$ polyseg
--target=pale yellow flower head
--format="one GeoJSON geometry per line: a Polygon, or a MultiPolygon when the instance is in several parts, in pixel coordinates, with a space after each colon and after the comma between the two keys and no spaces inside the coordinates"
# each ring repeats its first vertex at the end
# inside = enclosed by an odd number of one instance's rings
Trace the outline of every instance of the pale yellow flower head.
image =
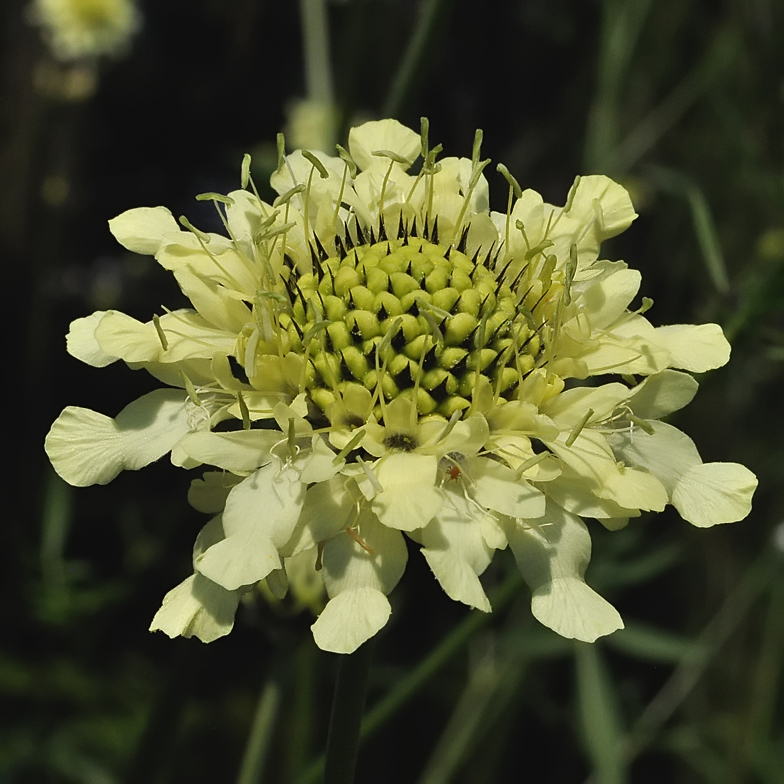
{"type": "Polygon", "coordinates": [[[123,469],[141,467],[165,455],[182,468],[211,467],[192,487],[191,505],[212,516],[194,546],[194,573],[168,594],[151,627],[208,641],[229,632],[241,596],[263,580],[278,598],[292,579],[317,607],[319,585],[328,599],[312,628],[316,643],[325,650],[350,653],[385,625],[391,612],[388,596],[404,573],[411,539],[450,598],[486,612],[491,609],[480,578],[496,552],[509,546],[532,593],[532,613],[563,636],[590,642],[623,626],[617,611],[583,581],[591,547],[586,516],[615,530],[643,512],[674,506],[684,519],[699,527],[740,520],[748,513],[757,478],[740,464],[703,463],[691,439],[660,419],[690,402],[698,386],[692,375],[727,363],[730,348],[718,325],[655,327],[644,316],[651,303],[629,310],[642,281],[625,263],[599,259],[600,242],[626,229],[636,216],[626,190],[604,176],[577,178],[562,208],[546,204],[534,190],[523,191],[502,166],[509,194],[506,213],[491,212],[478,133],[472,158],[439,158],[441,148],[392,119],[355,127],[336,156],[302,150],[283,155],[270,182],[279,195],[271,204],[259,198],[244,160],[239,191],[198,197],[215,201],[226,235],[205,233],[161,207],[132,209],[109,222],[112,233],[129,251],[153,255],[174,276],[194,307],[156,315],[147,324],[115,311],[97,312],[70,325],[68,351],[94,367],[123,359],[131,368],[144,368],[165,385],[129,405],[115,419],[81,408],[67,407],[47,436],[46,449],[59,475],[75,486],[109,482],[123,469]],[[614,373],[619,381],[594,383],[614,373]]]}
{"type": "Polygon", "coordinates": [[[130,39],[140,26],[141,17],[134,0],[34,0],[28,10],[31,21],[41,26],[43,34],[55,57],[60,60],[68,61],[107,55],[117,55],[124,51],[130,39]]]}

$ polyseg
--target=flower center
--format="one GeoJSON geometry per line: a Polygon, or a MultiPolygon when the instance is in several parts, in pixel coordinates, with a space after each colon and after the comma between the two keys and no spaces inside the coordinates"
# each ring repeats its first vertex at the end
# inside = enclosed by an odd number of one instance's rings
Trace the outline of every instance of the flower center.
{"type": "Polygon", "coordinates": [[[357,245],[336,255],[314,254],[313,273],[299,274],[289,269],[287,284],[292,304],[291,312],[280,315],[280,326],[286,331],[293,351],[308,357],[305,384],[314,403],[323,411],[344,392],[347,384],[359,384],[389,400],[404,395],[415,401],[420,415],[436,413],[446,417],[469,407],[472,394],[483,377],[489,381],[495,395],[509,400],[523,377],[533,368],[541,346],[540,335],[508,284],[497,278],[489,253],[486,259],[471,258],[452,247],[445,248],[427,239],[405,233],[401,238],[357,245]]]}

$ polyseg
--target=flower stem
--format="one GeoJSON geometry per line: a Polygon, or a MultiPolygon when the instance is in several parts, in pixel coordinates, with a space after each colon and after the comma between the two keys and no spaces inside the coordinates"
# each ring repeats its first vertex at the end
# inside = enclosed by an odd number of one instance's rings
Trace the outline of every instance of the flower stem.
{"type": "Polygon", "coordinates": [[[274,731],[281,701],[282,681],[281,666],[276,666],[262,687],[257,703],[256,711],[245,749],[238,777],[237,784],[260,784],[274,731]]]}
{"type": "Polygon", "coordinates": [[[341,657],[339,663],[327,743],[323,784],[353,784],[359,744],[359,738],[373,648],[373,641],[369,640],[353,653],[341,657]]]}

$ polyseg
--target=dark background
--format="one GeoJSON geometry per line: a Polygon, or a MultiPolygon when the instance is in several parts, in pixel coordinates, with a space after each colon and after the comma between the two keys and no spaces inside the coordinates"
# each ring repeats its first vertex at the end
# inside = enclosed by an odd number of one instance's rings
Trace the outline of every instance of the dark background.
{"type": "MultiPolygon", "coordinates": [[[[469,156],[475,128],[483,128],[494,209],[504,210],[507,187],[493,165],[502,160],[521,183],[561,205],[575,174],[604,173],[619,179],[632,193],[640,218],[603,252],[641,270],[654,324],[718,321],[734,346],[730,364],[701,378],[701,392],[675,422],[694,438],[705,460],[745,462],[761,479],[751,516],[741,523],[708,531],[693,529],[670,510],[610,534],[593,524],[594,554],[588,581],[620,608],[629,628],[591,647],[563,641],[532,621],[524,588],[421,684],[363,748],[357,780],[377,782],[708,782],[781,784],[784,765],[784,532],[782,388],[784,379],[784,7],[778,0],[507,0],[482,3],[441,0],[346,0],[328,4],[333,75],[343,141],[352,120],[392,115],[416,129],[423,114],[431,119],[431,144],[441,141],[447,155],[469,156]]],[[[44,434],[64,405],[84,405],[111,415],[157,383],[124,367],[89,368],[65,354],[67,323],[96,309],[117,308],[145,321],[160,306],[182,304],[175,283],[151,260],[127,254],[108,233],[107,220],[130,207],[164,205],[204,227],[209,215],[194,194],[238,188],[241,154],[253,152],[255,182],[264,184],[275,162],[275,134],[285,126],[288,101],[306,94],[298,3],[245,0],[162,0],[140,4],[145,20],[125,58],[101,61],[94,95],[78,102],[42,92],[34,75],[52,59],[18,0],[3,3],[0,206],[6,414],[3,418],[6,486],[0,626],[0,783],[294,782],[324,746],[336,657],[316,650],[308,631],[312,618],[257,604],[241,609],[233,634],[208,646],[145,631],[165,592],[190,573],[190,548],[203,519],[184,502],[191,476],[163,462],[102,487],[74,490],[55,477],[42,451],[44,434]],[[265,764],[239,774],[260,693],[280,697],[268,726],[272,742],[265,764]]],[[[405,578],[392,596],[394,617],[377,642],[369,706],[389,695],[471,614],[444,596],[414,551],[405,578]]],[[[503,583],[512,561],[502,552],[483,580],[489,588],[503,583]]]]}

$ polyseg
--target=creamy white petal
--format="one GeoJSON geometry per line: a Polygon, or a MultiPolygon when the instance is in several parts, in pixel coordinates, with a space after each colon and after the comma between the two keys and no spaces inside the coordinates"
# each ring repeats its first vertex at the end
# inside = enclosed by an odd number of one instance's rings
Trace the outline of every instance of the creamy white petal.
{"type": "Polygon", "coordinates": [[[421,533],[422,552],[437,579],[449,597],[486,612],[491,612],[491,605],[478,578],[491,562],[492,552],[484,538],[480,518],[487,516],[471,505],[460,492],[451,489],[445,491],[446,499],[440,510],[421,533]]]}
{"type": "Polygon", "coordinates": [[[369,512],[363,510],[352,530],[357,536],[353,537],[346,531],[325,542],[322,558],[324,583],[330,597],[342,592],[365,586],[372,586],[387,594],[394,588],[404,572],[407,559],[407,551],[403,535],[398,531],[385,527],[369,512]]]}
{"type": "Polygon", "coordinates": [[[591,282],[582,293],[580,300],[581,311],[588,314],[593,330],[601,330],[613,324],[625,311],[638,292],[642,277],[639,271],[627,268],[623,262],[614,262],[604,261],[599,263],[602,267],[603,276],[591,282]]]}
{"type": "Polygon", "coordinates": [[[514,471],[495,460],[481,457],[470,459],[469,472],[471,485],[469,493],[481,506],[515,518],[534,518],[542,516],[545,509],[545,497],[543,493],[529,484],[525,479],[518,479],[514,471]]]}
{"type": "Polygon", "coordinates": [[[377,632],[386,623],[391,610],[386,596],[395,586],[404,572],[407,556],[406,546],[401,533],[387,528],[374,519],[372,515],[366,513],[361,516],[356,531],[356,539],[344,532],[325,542],[322,557],[322,575],[330,600],[312,628],[317,645],[325,650],[344,653],[351,652],[377,632]],[[361,539],[365,548],[356,540],[361,539]]]}
{"type": "Polygon", "coordinates": [[[603,175],[581,176],[575,184],[568,216],[584,226],[590,225],[595,219],[597,227],[596,233],[600,242],[614,236],[628,228],[637,216],[628,193],[624,187],[603,175]]]}
{"type": "Polygon", "coordinates": [[[389,165],[389,159],[374,156],[372,152],[384,150],[393,152],[412,163],[416,158],[420,150],[421,142],[419,134],[407,128],[397,121],[392,119],[366,122],[361,126],[353,128],[349,131],[349,149],[350,153],[360,169],[368,169],[378,165],[381,160],[385,168],[389,165]]]}
{"type": "Polygon", "coordinates": [[[235,335],[213,327],[193,311],[181,310],[163,315],[159,321],[159,327],[166,343],[165,347],[153,322],[142,323],[125,314],[108,310],[95,328],[95,336],[102,350],[129,363],[145,363],[152,362],[175,363],[193,357],[211,358],[216,351],[229,355],[234,350],[235,335]]]}
{"type": "Polygon", "coordinates": [[[155,615],[149,628],[150,631],[162,631],[171,638],[178,636],[195,637],[206,643],[227,635],[233,628],[235,614],[239,601],[238,591],[228,591],[196,572],[166,594],[161,607],[155,615]]]}
{"type": "Polygon", "coordinates": [[[718,524],[736,522],[746,517],[751,509],[752,497],[758,482],[756,476],[748,469],[742,465],[734,463],[707,463],[693,467],[683,475],[673,491],[672,502],[684,519],[698,527],[708,527],[718,524]]]}
{"type": "Polygon", "coordinates": [[[668,501],[667,491],[657,477],[644,471],[617,462],[605,436],[601,433],[586,428],[582,430],[569,448],[561,440],[548,442],[548,446],[570,469],[589,482],[593,491],[598,497],[611,500],[625,508],[660,511],[665,507],[668,501]]]}
{"type": "Polygon", "coordinates": [[[346,489],[346,479],[340,475],[327,481],[316,484],[308,488],[300,516],[292,536],[283,549],[283,555],[295,555],[335,536],[346,526],[352,514],[356,512],[356,503],[346,489]]]}
{"type": "Polygon", "coordinates": [[[121,245],[134,252],[144,255],[155,255],[161,246],[165,244],[172,235],[177,236],[181,231],[171,212],[167,208],[160,206],[155,208],[144,207],[128,210],[113,219],[109,220],[109,227],[111,232],[121,245]]]}
{"type": "Polygon", "coordinates": [[[171,450],[173,446],[189,432],[188,418],[185,409],[185,394],[179,390],[162,389],[147,394],[125,407],[115,420],[91,410],[78,407],[67,407],[53,424],[46,438],[45,449],[57,473],[67,482],[75,486],[87,486],[93,484],[107,484],[123,470],[137,470],[158,459],[171,450]]]}
{"type": "Polygon", "coordinates": [[[541,411],[551,418],[561,429],[572,428],[581,422],[586,426],[608,417],[621,403],[626,401],[629,395],[628,387],[620,383],[609,383],[596,387],[577,387],[565,391],[546,402],[541,407],[541,411]],[[588,420],[584,421],[585,413],[591,408],[594,412],[588,420]]]}
{"type": "Polygon", "coordinates": [[[316,646],[325,651],[346,654],[353,652],[385,626],[391,614],[391,606],[386,596],[375,588],[367,587],[339,594],[330,600],[311,628],[316,646]]]}
{"type": "Polygon", "coordinates": [[[187,296],[201,316],[212,326],[235,334],[241,332],[244,326],[252,321],[251,311],[245,303],[232,296],[220,283],[209,280],[185,270],[181,270],[174,273],[176,279],[183,293],[187,296]]]}
{"type": "Polygon", "coordinates": [[[532,613],[542,623],[562,636],[589,642],[624,627],[618,611],[585,583],[583,577],[590,558],[591,542],[587,528],[581,519],[553,505],[548,505],[546,518],[534,527],[515,526],[508,532],[510,545],[521,572],[532,591],[532,613]]]}
{"type": "Polygon", "coordinates": [[[337,473],[345,462],[344,460],[335,462],[336,454],[328,445],[322,436],[314,435],[312,439],[312,446],[311,450],[303,462],[301,468],[300,480],[307,484],[325,482],[337,473]]]}
{"type": "Polygon", "coordinates": [[[672,366],[695,372],[703,372],[726,365],[730,355],[730,346],[718,324],[701,324],[699,325],[672,325],[656,328],[656,341],[670,353],[672,366]]]}
{"type": "Polygon", "coordinates": [[[116,361],[119,357],[105,353],[95,336],[95,330],[107,311],[97,311],[87,317],[77,319],[71,322],[66,339],[68,353],[85,363],[94,367],[104,367],[116,361]]]}
{"type": "Polygon", "coordinates": [[[182,440],[180,446],[193,460],[218,467],[229,471],[242,473],[255,470],[270,460],[270,449],[285,436],[278,431],[257,429],[231,432],[215,432],[204,430],[191,433],[182,440]]]}
{"type": "Polygon", "coordinates": [[[443,496],[441,490],[434,486],[437,472],[437,460],[436,456],[407,453],[393,453],[378,461],[374,467],[377,478],[383,489],[372,499],[372,509],[384,525],[397,529],[407,531],[422,527],[427,524],[443,503],[443,496]]]}
{"type": "Polygon", "coordinates": [[[215,514],[224,510],[226,498],[232,487],[241,481],[241,477],[228,474],[224,471],[207,471],[198,479],[192,481],[188,491],[188,503],[198,511],[209,514],[215,514]]]}
{"type": "Polygon", "coordinates": [[[681,477],[693,468],[703,463],[694,442],[685,433],[666,423],[656,421],[647,423],[653,430],[652,435],[639,428],[635,428],[632,434],[627,428],[616,431],[608,436],[608,441],[618,458],[632,465],[641,466],[655,475],[671,495],[681,477]]]}
{"type": "Polygon", "coordinates": [[[668,369],[649,377],[631,391],[628,402],[635,415],[644,419],[658,419],[684,407],[693,399],[699,386],[697,381],[690,375],[672,369],[668,369]]]}
{"type": "Polygon", "coordinates": [[[581,517],[597,518],[603,525],[607,519],[637,516],[641,513],[637,509],[627,509],[611,499],[598,497],[595,490],[596,485],[565,466],[561,475],[548,483],[546,496],[568,511],[581,517]]]}
{"type": "Polygon", "coordinates": [[[227,538],[205,551],[196,561],[196,568],[208,578],[230,590],[254,583],[264,578],[271,570],[281,568],[279,551],[291,536],[300,513],[306,490],[299,480],[297,471],[289,467],[280,468],[276,460],[253,473],[234,488],[228,496],[222,522],[227,538]]]}

